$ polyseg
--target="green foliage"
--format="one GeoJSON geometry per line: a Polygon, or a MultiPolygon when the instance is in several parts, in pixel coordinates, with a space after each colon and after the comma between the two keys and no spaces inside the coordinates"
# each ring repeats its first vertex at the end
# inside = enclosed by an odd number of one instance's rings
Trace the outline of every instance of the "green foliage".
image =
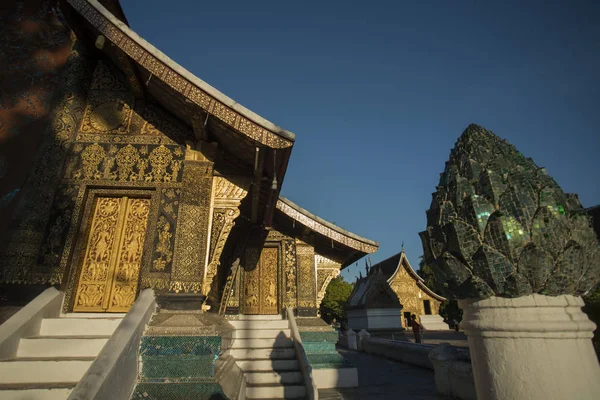
{"type": "Polygon", "coordinates": [[[332,280],[329,284],[322,302],[321,301],[320,310],[321,316],[326,323],[331,323],[334,318],[338,322],[346,321],[347,318],[345,308],[346,303],[353,289],[353,284],[345,282],[341,276],[332,280]]]}

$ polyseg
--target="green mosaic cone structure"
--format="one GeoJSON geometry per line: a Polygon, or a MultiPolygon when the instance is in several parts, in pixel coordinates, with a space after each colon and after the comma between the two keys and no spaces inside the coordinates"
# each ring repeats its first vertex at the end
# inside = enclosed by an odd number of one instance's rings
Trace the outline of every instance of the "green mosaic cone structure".
{"type": "Polygon", "coordinates": [[[598,283],[600,275],[600,244],[576,195],[566,194],[544,169],[537,166],[532,159],[524,157],[514,146],[483,127],[471,123],[463,133],[452,150],[427,214],[427,229],[420,233],[424,250],[424,262],[431,266],[443,296],[455,299],[485,299],[493,296],[520,297],[535,293],[547,295],[569,294],[578,296],[586,294],[598,283]]]}

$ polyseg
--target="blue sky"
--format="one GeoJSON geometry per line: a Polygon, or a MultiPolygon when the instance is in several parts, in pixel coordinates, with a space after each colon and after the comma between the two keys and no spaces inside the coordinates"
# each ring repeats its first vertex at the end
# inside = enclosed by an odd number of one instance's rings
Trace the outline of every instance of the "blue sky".
{"type": "MultiPolygon", "coordinates": [[[[416,269],[422,249],[418,233],[426,227],[425,212],[454,142],[470,122],[482,125],[511,142],[525,155],[546,168],[566,192],[576,192],[585,207],[600,204],[600,10],[599,1],[366,1],[239,1],[217,2],[147,0],[143,2],[123,0],[122,5],[133,29],[185,68],[254,112],[295,134],[297,139],[281,194],[312,212],[348,230],[379,242],[380,250],[370,257],[374,264],[398,252],[404,240],[408,258],[416,269]]],[[[342,274],[351,281],[358,273],[354,265],[342,274]]]]}

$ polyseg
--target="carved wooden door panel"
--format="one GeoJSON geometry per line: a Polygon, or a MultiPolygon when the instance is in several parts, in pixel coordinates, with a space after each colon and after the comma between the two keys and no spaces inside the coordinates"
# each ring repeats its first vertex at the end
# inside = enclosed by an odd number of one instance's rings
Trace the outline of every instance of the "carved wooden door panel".
{"type": "Polygon", "coordinates": [[[244,314],[279,314],[277,276],[278,278],[278,262],[279,256],[277,247],[266,247],[261,249],[255,248],[250,248],[246,250],[244,260],[244,287],[243,310],[244,314]]]}
{"type": "Polygon", "coordinates": [[[74,312],[127,312],[132,305],[136,296],[138,278],[149,211],[150,200],[124,197],[98,197],[96,201],[79,281],[76,294],[74,308],[74,312]]]}

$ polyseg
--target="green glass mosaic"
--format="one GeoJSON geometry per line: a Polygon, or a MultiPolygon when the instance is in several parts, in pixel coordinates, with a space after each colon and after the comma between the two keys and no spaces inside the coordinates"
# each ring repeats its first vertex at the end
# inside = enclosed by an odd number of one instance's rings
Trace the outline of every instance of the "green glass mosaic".
{"type": "Polygon", "coordinates": [[[339,336],[336,331],[322,332],[313,332],[308,331],[304,332],[299,332],[303,343],[308,342],[326,342],[337,343],[339,336]]]}
{"type": "Polygon", "coordinates": [[[175,356],[145,356],[141,363],[141,379],[167,379],[205,377],[214,377],[214,363],[217,357],[215,356],[177,355],[175,356]]]}
{"type": "Polygon", "coordinates": [[[149,356],[158,356],[163,355],[167,356],[178,355],[218,355],[221,350],[221,337],[217,336],[143,336],[140,347],[140,354],[142,357],[149,356]]]}
{"type": "Polygon", "coordinates": [[[446,297],[462,299],[481,299],[493,296],[518,297],[536,293],[547,295],[584,295],[600,281],[600,247],[588,217],[576,195],[565,194],[555,180],[529,158],[525,158],[514,146],[483,127],[471,123],[457,141],[436,188],[427,217],[427,229],[420,233],[424,251],[424,262],[432,268],[438,285],[436,290],[446,297]]]}
{"type": "Polygon", "coordinates": [[[312,368],[314,369],[337,368],[350,368],[354,366],[342,357],[342,356],[336,353],[337,354],[308,354],[307,357],[312,368]]]}
{"type": "Polygon", "coordinates": [[[178,383],[174,384],[168,383],[139,383],[134,390],[131,400],[188,400],[192,399],[197,400],[227,400],[227,398],[223,393],[219,384],[215,383],[178,383]]]}
{"type": "Polygon", "coordinates": [[[303,342],[303,346],[305,350],[306,354],[330,354],[337,353],[335,346],[335,343],[325,342],[303,342]]]}

